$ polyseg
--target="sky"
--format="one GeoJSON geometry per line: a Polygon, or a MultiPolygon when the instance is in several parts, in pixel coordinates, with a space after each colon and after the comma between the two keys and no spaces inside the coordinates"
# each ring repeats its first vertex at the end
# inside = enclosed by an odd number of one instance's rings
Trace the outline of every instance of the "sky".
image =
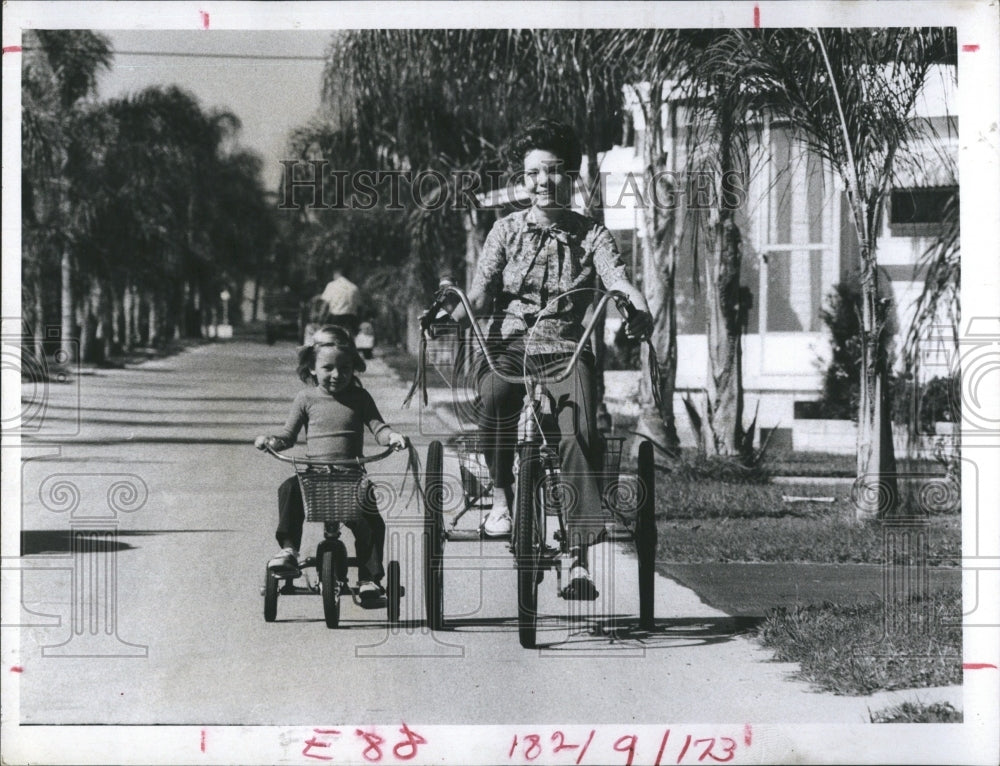
{"type": "Polygon", "coordinates": [[[285,147],[289,132],[315,115],[320,104],[324,51],[330,38],[329,31],[209,31],[115,30],[102,32],[110,39],[115,53],[111,69],[101,75],[98,84],[99,98],[106,99],[137,93],[149,86],[176,85],[194,94],[204,109],[220,108],[234,112],[243,123],[238,143],[259,153],[264,162],[265,188],[276,189],[283,170],[278,161],[286,158],[285,147]]]}

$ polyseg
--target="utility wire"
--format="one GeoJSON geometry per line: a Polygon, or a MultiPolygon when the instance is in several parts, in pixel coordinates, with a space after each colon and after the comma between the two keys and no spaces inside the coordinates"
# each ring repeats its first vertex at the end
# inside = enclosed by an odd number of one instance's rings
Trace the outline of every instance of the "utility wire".
{"type": "MultiPolygon", "coordinates": [[[[309,61],[327,61],[326,57],[322,56],[267,54],[208,53],[202,53],[167,51],[114,50],[112,55],[133,56],[153,56],[185,58],[224,59],[266,60],[309,61]]],[[[25,46],[22,50],[27,51],[40,49],[30,46],[25,46]]]]}
{"type": "Polygon", "coordinates": [[[135,51],[115,50],[114,55],[149,56],[156,56],[186,58],[242,59],[253,60],[279,60],[302,61],[327,61],[324,56],[281,55],[277,54],[267,55],[216,53],[196,53],[149,51],[135,51]]]}

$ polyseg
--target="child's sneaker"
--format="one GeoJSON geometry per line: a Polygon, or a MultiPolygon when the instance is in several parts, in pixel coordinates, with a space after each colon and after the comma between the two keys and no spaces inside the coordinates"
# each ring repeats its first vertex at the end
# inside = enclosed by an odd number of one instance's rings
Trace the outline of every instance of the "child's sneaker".
{"type": "Polygon", "coordinates": [[[367,580],[358,581],[358,595],[362,603],[370,603],[379,600],[382,595],[382,589],[374,582],[367,580]]]}
{"type": "Polygon", "coordinates": [[[569,583],[562,591],[562,597],[567,600],[581,600],[592,601],[597,599],[599,595],[587,568],[582,562],[576,562],[571,568],[569,575],[569,583]]]}
{"type": "Polygon", "coordinates": [[[292,548],[284,548],[281,552],[272,558],[268,563],[268,569],[277,570],[293,570],[298,569],[298,552],[292,548]]]}

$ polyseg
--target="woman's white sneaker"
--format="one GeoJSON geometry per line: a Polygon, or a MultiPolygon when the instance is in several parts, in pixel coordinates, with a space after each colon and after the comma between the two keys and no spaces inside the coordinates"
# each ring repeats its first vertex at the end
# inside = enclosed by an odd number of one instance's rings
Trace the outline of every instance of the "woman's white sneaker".
{"type": "Polygon", "coordinates": [[[483,526],[483,530],[487,536],[494,537],[509,535],[512,527],[510,514],[507,508],[494,508],[485,520],[483,526]]]}

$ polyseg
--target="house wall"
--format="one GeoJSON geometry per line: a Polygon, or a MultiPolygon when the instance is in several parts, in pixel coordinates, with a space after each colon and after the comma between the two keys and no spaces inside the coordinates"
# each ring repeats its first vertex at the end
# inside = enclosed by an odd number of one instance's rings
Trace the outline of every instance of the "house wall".
{"type": "MultiPolygon", "coordinates": [[[[759,402],[761,427],[791,424],[793,401],[817,399],[830,346],[820,315],[836,283],[856,278],[858,252],[856,235],[839,176],[778,125],[764,125],[753,160],[746,205],[741,222],[744,250],[741,281],[754,295],[747,333],[743,340],[744,379],[748,420],[759,402]]],[[[932,73],[923,98],[917,103],[917,117],[929,119],[926,138],[897,160],[897,188],[939,186],[956,183],[957,124],[948,105],[955,103],[954,82],[944,67],[932,73]]],[[[629,230],[636,252],[641,254],[643,233],[641,137],[645,126],[640,108],[631,110],[637,146],[613,148],[602,157],[601,170],[605,175],[606,225],[613,230],[629,230]]],[[[899,236],[891,230],[886,213],[877,247],[884,292],[892,298],[896,347],[901,344],[914,319],[914,303],[923,289],[923,277],[915,268],[934,239],[929,236],[899,236]]],[[[693,247],[681,251],[677,271],[679,390],[702,391],[707,373],[707,345],[704,333],[704,287],[696,284],[693,247]]],[[[675,167],[683,145],[667,146],[675,167]]],[[[674,410],[680,424],[684,419],[682,408],[674,410]]]]}

